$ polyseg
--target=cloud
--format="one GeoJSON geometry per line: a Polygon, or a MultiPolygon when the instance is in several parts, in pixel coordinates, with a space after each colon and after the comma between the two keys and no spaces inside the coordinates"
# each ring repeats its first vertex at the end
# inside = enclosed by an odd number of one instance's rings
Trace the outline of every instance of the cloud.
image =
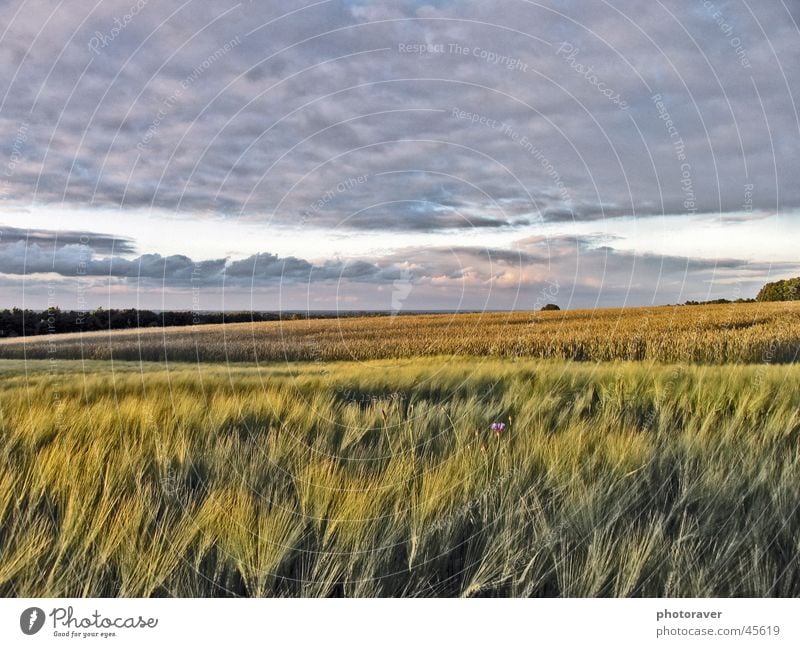
{"type": "Polygon", "coordinates": [[[0,53],[0,84],[7,89],[0,111],[0,124],[7,136],[0,160],[0,193],[8,203],[162,209],[237,217],[270,224],[361,231],[426,231],[535,226],[539,222],[587,221],[631,215],[739,212],[750,184],[750,209],[772,211],[800,207],[797,92],[800,74],[796,9],[784,3],[691,3],[678,6],[620,0],[611,3],[559,2],[528,3],[467,0],[428,3],[331,1],[290,8],[276,0],[254,3],[200,0],[185,5],[125,0],[88,1],[10,0],[0,7],[0,22],[8,26],[0,53]]]}
{"type": "Polygon", "coordinates": [[[357,259],[346,261],[329,259],[316,263],[291,256],[283,257],[270,253],[257,254],[238,260],[223,258],[207,260],[196,260],[181,254],[164,256],[156,253],[150,253],[131,258],[115,255],[104,256],[83,244],[63,244],[53,250],[41,243],[55,238],[55,232],[41,232],[36,242],[28,242],[23,238],[0,244],[0,275],[17,276],[56,275],[63,278],[77,279],[99,277],[118,280],[133,280],[156,287],[180,288],[210,286],[233,288],[244,288],[256,286],[346,281],[353,282],[388,282],[399,276],[399,270],[391,265],[381,265],[357,259]]]}
{"type": "MultiPolygon", "coordinates": [[[[196,0],[188,4],[127,0],[75,1],[11,0],[0,5],[0,23],[7,26],[0,49],[0,125],[6,135],[0,149],[0,198],[5,209],[31,208],[31,229],[0,229],[0,286],[7,301],[47,299],[45,279],[77,291],[83,284],[108,298],[172,308],[199,286],[243,307],[263,293],[264,303],[389,308],[398,281],[406,308],[525,308],[557,282],[560,306],[618,305],[753,295],[762,282],[797,269],[794,263],[703,258],[692,252],[696,214],[707,213],[739,236],[772,215],[776,234],[791,238],[790,218],[800,210],[798,9],[789,3],[676,3],[480,0],[400,1],[333,0],[289,7],[285,3],[196,0]],[[136,232],[167,215],[186,225],[186,242],[140,250],[133,239],[85,231],[48,231],[47,214],[95,207],[103,217],[143,221],[109,230],[136,232]],[[607,236],[567,235],[574,223],[599,223],[608,218],[646,217],[675,215],[666,225],[678,241],[669,257],[624,249],[624,242],[607,236]],[[227,218],[253,230],[280,234],[284,247],[246,247],[193,239],[192,223],[201,219],[224,226],[227,218]],[[310,234],[331,243],[360,235],[377,242],[368,254],[346,258],[307,249],[310,234]]],[[[777,258],[764,241],[752,258],[777,258]]]]}
{"type": "MultiPolygon", "coordinates": [[[[0,245],[0,293],[8,295],[23,276],[26,304],[44,306],[60,294],[60,304],[87,302],[82,294],[105,295],[115,306],[164,307],[158,299],[169,300],[170,308],[193,307],[201,290],[206,308],[431,310],[538,309],[543,299],[567,308],[677,302],[695,299],[752,297],[765,282],[778,276],[800,274],[800,263],[755,262],[734,258],[707,258],[647,253],[613,247],[622,240],[605,234],[529,236],[517,240],[510,249],[472,245],[412,246],[370,257],[307,259],[265,252],[234,260],[226,258],[200,260],[179,254],[163,256],[152,252],[132,257],[98,254],[81,245],[64,245],[55,250],[22,239],[0,245]]],[[[46,231],[40,238],[50,240],[46,231]]]]}
{"type": "Polygon", "coordinates": [[[262,285],[266,283],[310,283],[340,281],[369,282],[377,282],[389,280],[397,273],[391,267],[383,268],[376,264],[359,260],[346,261],[336,260],[328,260],[315,264],[306,260],[293,257],[280,257],[274,254],[264,253],[233,262],[226,268],[226,284],[232,280],[239,285],[251,282],[255,285],[262,285]]]}
{"type": "Polygon", "coordinates": [[[25,229],[5,226],[0,229],[0,245],[4,245],[16,243],[35,244],[41,248],[56,250],[66,246],[83,246],[89,248],[95,252],[104,253],[128,254],[136,252],[136,246],[132,239],[125,237],[117,237],[95,232],[83,231],[56,231],[40,229],[25,229]]]}
{"type": "Polygon", "coordinates": [[[718,298],[752,298],[763,284],[779,274],[793,275],[800,272],[800,263],[755,262],[734,258],[708,258],[660,254],[613,248],[616,238],[600,234],[586,235],[531,236],[517,241],[513,250],[468,246],[405,249],[385,258],[383,262],[407,263],[414,289],[408,301],[420,308],[438,303],[440,307],[480,309],[535,309],[544,293],[565,308],[676,303],[692,299],[704,300],[718,298]]]}

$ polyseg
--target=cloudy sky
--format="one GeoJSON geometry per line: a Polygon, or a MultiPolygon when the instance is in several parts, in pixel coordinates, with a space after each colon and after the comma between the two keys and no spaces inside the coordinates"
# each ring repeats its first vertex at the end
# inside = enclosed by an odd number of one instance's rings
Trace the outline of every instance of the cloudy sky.
{"type": "Polygon", "coordinates": [[[84,308],[125,306],[209,309],[532,309],[550,301],[572,308],[674,303],[692,299],[752,297],[763,282],[800,274],[800,27],[800,5],[792,0],[638,1],[325,0],[309,2],[202,0],[7,0],[0,5],[0,301],[2,306],[84,308]]]}

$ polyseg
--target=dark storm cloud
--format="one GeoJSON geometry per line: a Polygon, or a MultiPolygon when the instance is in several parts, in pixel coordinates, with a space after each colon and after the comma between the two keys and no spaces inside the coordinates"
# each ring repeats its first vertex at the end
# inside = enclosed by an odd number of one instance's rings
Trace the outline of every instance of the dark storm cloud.
{"type": "Polygon", "coordinates": [[[679,5],[618,0],[606,3],[460,0],[447,3],[325,1],[305,9],[276,2],[114,0],[90,1],[11,0],[0,5],[0,24],[8,26],[0,48],[0,123],[6,136],[0,170],[0,195],[10,202],[162,208],[230,214],[281,224],[349,229],[425,230],[534,225],[540,220],[558,222],[630,215],[740,211],[749,190],[749,209],[773,211],[800,207],[797,100],[800,65],[796,8],[785,3],[692,2],[679,5]],[[376,206],[428,200],[434,209],[393,209],[376,206]]]}

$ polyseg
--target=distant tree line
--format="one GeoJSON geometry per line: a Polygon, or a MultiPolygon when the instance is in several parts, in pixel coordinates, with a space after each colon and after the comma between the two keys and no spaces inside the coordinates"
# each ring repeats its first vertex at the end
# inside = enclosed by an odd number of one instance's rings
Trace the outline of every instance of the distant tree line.
{"type": "Polygon", "coordinates": [[[714,305],[719,304],[742,303],[753,303],[757,300],[750,298],[738,298],[735,300],[731,300],[723,298],[719,298],[714,300],[702,301],[690,300],[685,302],[684,306],[685,305],[693,306],[694,305],[714,305]]]}
{"type": "Polygon", "coordinates": [[[228,312],[166,311],[161,312],[133,309],[107,309],[100,308],[90,311],[61,310],[57,306],[44,311],[16,308],[0,310],[0,337],[11,337],[78,332],[156,327],[165,327],[223,323],[256,322],[342,316],[366,315],[371,313],[352,313],[260,312],[256,311],[228,312]]]}
{"type": "Polygon", "coordinates": [[[788,280],[781,280],[765,284],[759,292],[756,298],[757,301],[785,301],[800,300],[800,277],[796,277],[788,280]]]}

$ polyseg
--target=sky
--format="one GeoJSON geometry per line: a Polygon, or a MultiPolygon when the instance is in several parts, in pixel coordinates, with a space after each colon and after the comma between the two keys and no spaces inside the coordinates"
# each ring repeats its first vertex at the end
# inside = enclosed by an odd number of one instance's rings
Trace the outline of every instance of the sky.
{"type": "Polygon", "coordinates": [[[563,308],[618,307],[754,296],[764,282],[800,275],[800,116],[800,3],[786,1],[638,1],[319,0],[310,2],[203,0],[5,0],[0,12],[0,307],[83,309],[101,307],[210,310],[531,310],[552,302],[563,308]]]}

